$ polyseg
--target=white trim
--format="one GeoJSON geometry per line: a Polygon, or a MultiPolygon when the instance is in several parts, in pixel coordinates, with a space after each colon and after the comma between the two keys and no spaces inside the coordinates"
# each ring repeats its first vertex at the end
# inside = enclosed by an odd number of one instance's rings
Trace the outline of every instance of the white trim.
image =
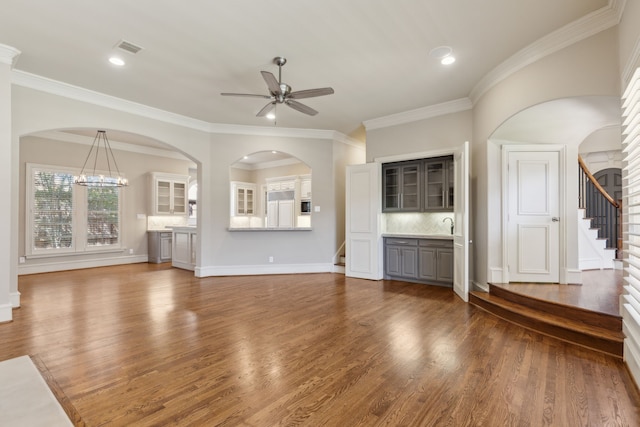
{"type": "Polygon", "coordinates": [[[472,281],[472,287],[483,292],[490,292],[488,284],[482,284],[478,282],[474,281],[472,281]]]}
{"type": "Polygon", "coordinates": [[[12,307],[15,308],[19,308],[21,303],[20,301],[21,295],[22,294],[18,291],[14,291],[16,292],[12,292],[9,294],[12,307]]]}
{"type": "Polygon", "coordinates": [[[284,264],[276,265],[272,264],[254,265],[211,266],[199,267],[194,268],[196,277],[221,276],[263,275],[284,274],[322,273],[334,271],[334,265],[330,263],[314,263],[312,264],[284,264]]]}
{"type": "Polygon", "coordinates": [[[101,258],[96,258],[81,260],[70,260],[32,264],[23,264],[18,266],[18,275],[23,275],[43,273],[58,271],[82,269],[118,265],[138,263],[144,263],[148,262],[148,255],[134,255],[132,256],[124,256],[101,258]]]}
{"type": "MultiPolygon", "coordinates": [[[[193,162],[193,161],[174,149],[167,149],[145,146],[123,142],[115,141],[110,138],[109,141],[112,149],[149,155],[188,161],[193,162]]],[[[95,137],[90,137],[58,131],[45,131],[33,134],[25,135],[30,137],[48,139],[62,142],[86,145],[91,145],[95,137]]]]}
{"type": "Polygon", "coordinates": [[[621,18],[624,7],[624,0],[610,0],[608,6],[599,9],[539,39],[516,53],[500,64],[482,78],[470,92],[469,97],[474,105],[490,89],[516,72],[541,59],[618,24],[621,18]]]}
{"type": "Polygon", "coordinates": [[[364,126],[367,131],[413,122],[472,109],[473,105],[468,97],[420,108],[408,111],[363,121],[364,126]]]}
{"type": "Polygon", "coordinates": [[[491,283],[507,283],[508,277],[507,279],[504,275],[504,271],[502,268],[494,267],[490,267],[489,270],[489,275],[488,282],[491,283]]]}
{"type": "Polygon", "coordinates": [[[419,152],[380,157],[374,158],[372,162],[381,163],[379,164],[385,163],[420,159],[436,157],[451,155],[455,154],[455,150],[448,148],[446,149],[442,149],[429,151],[419,152]]]}
{"type": "Polygon", "coordinates": [[[11,304],[3,304],[1,305],[0,306],[0,323],[12,321],[12,310],[13,308],[11,304]]]}
{"type": "Polygon", "coordinates": [[[631,81],[634,72],[640,65],[640,38],[638,38],[627,63],[624,67],[621,78],[623,88],[627,87],[631,81]]]}
{"type": "Polygon", "coordinates": [[[148,106],[51,79],[18,70],[12,70],[12,84],[112,109],[159,121],[213,134],[230,134],[321,139],[332,140],[363,149],[364,143],[334,130],[301,129],[212,123],[169,112],[148,106]]]}
{"type": "MultiPolygon", "coordinates": [[[[511,152],[524,152],[528,151],[541,152],[558,152],[559,217],[564,219],[567,218],[566,211],[566,146],[555,144],[538,144],[534,145],[512,144],[502,144],[501,170],[502,226],[502,263],[503,279],[502,283],[509,283],[510,278],[509,275],[508,228],[508,204],[506,198],[509,193],[508,184],[508,167],[509,161],[508,157],[511,152]]],[[[559,253],[565,255],[559,257],[559,283],[567,283],[568,275],[566,252],[567,228],[564,220],[559,222],[559,253]]]]}
{"type": "Polygon", "coordinates": [[[8,45],[0,44],[0,63],[3,63],[13,67],[18,57],[21,53],[21,51],[8,45]]]}
{"type": "Polygon", "coordinates": [[[564,274],[565,278],[565,283],[570,284],[581,284],[583,283],[582,278],[582,271],[578,269],[566,269],[564,274]]]}

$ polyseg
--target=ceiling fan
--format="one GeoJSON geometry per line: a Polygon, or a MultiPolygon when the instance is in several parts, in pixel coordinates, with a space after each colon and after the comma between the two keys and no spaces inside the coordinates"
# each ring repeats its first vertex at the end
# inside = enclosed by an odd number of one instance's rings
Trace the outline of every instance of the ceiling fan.
{"type": "Polygon", "coordinates": [[[265,71],[260,71],[268,87],[269,95],[232,93],[221,93],[222,96],[254,97],[268,99],[271,101],[266,105],[257,113],[256,117],[264,117],[274,109],[277,104],[284,104],[300,112],[313,116],[319,112],[297,101],[299,99],[315,97],[333,94],[334,90],[330,87],[311,89],[296,91],[292,91],[290,86],[282,82],[281,75],[282,66],[286,64],[287,60],[283,57],[277,57],[272,60],[279,67],[279,75],[277,80],[271,72],[265,71]]]}

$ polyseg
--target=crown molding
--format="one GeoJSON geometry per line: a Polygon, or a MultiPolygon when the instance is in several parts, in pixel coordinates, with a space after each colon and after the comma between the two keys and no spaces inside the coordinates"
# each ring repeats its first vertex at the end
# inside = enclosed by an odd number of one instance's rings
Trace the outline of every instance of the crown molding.
{"type": "Polygon", "coordinates": [[[312,139],[329,139],[350,145],[359,146],[361,142],[334,130],[326,130],[270,127],[211,123],[148,106],[69,84],[33,74],[18,70],[12,70],[12,84],[104,107],[195,130],[215,134],[230,134],[285,137],[312,139]]]}
{"type": "MultiPolygon", "coordinates": [[[[115,141],[110,138],[109,141],[112,149],[136,153],[180,160],[193,161],[180,153],[172,149],[166,149],[145,146],[123,142],[115,141]]],[[[68,133],[56,131],[43,131],[29,136],[67,143],[72,143],[86,145],[92,145],[94,138],[68,133]]]]}
{"type": "Polygon", "coordinates": [[[18,57],[21,53],[21,51],[8,45],[0,44],[0,63],[3,63],[13,67],[18,57]]]}
{"type": "Polygon", "coordinates": [[[394,126],[398,125],[427,119],[453,113],[469,110],[474,106],[469,98],[462,98],[455,100],[446,102],[391,115],[364,121],[363,124],[367,131],[394,126]]]}
{"type": "Polygon", "coordinates": [[[618,24],[622,16],[626,0],[610,0],[608,5],[585,16],[545,36],[521,50],[503,62],[482,78],[471,91],[469,97],[474,104],[491,88],[511,75],[529,65],[545,57],[618,24]]]}

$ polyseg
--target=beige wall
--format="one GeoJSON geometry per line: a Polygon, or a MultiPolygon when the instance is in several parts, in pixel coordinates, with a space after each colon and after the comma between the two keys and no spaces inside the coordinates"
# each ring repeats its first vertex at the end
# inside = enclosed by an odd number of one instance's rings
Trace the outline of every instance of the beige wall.
{"type": "Polygon", "coordinates": [[[372,130],[367,132],[367,163],[377,158],[414,153],[421,153],[430,151],[460,147],[466,141],[471,141],[472,133],[472,110],[465,111],[405,124],[372,130]]]}
{"type": "MultiPolygon", "coordinates": [[[[138,219],[137,214],[151,215],[150,206],[150,193],[149,172],[161,172],[187,175],[192,162],[186,159],[182,160],[126,151],[114,150],[120,171],[129,179],[129,186],[123,189],[122,214],[122,248],[133,249],[133,256],[147,256],[147,219],[138,219]]],[[[31,136],[26,136],[20,139],[19,204],[19,230],[18,249],[20,257],[25,255],[26,163],[33,163],[42,165],[81,168],[90,147],[83,144],[71,143],[31,136]]],[[[122,257],[125,252],[107,254],[91,254],[60,257],[28,259],[23,267],[31,267],[44,264],[52,265],[69,262],[122,257]]]]}
{"type": "Polygon", "coordinates": [[[640,24],[640,2],[636,0],[627,0],[625,3],[625,9],[619,27],[619,63],[622,79],[622,88],[626,87],[633,73],[640,65],[640,24]]]}

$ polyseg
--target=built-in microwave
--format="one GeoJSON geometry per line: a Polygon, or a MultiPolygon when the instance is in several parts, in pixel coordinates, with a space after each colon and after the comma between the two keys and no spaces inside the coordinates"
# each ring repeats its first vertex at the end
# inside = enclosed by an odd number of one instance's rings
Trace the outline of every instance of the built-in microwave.
{"type": "Polygon", "coordinates": [[[307,199],[303,199],[302,201],[301,199],[300,210],[301,214],[303,215],[307,215],[311,214],[311,201],[307,199]]]}

